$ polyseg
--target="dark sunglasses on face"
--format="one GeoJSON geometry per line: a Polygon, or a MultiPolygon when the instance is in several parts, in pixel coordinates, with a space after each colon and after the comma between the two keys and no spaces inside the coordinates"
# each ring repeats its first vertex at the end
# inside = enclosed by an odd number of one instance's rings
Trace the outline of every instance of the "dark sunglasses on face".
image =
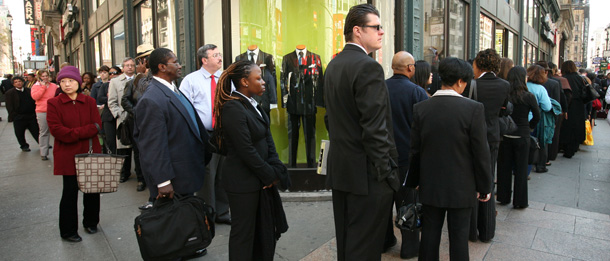
{"type": "Polygon", "coordinates": [[[110,75],[117,75],[120,73],[116,72],[109,72],[110,75]]]}

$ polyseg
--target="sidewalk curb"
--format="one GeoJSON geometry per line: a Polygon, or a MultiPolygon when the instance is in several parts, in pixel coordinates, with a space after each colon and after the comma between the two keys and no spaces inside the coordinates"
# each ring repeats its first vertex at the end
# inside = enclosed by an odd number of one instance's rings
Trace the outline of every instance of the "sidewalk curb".
{"type": "Polygon", "coordinates": [[[332,192],[328,191],[320,191],[318,192],[280,192],[280,195],[283,202],[305,202],[326,201],[332,201],[332,192]]]}

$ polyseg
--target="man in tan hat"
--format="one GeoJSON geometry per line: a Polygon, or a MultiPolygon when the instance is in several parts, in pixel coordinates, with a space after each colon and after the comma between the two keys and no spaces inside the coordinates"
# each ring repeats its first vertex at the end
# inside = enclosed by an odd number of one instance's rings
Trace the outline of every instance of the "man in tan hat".
{"type": "MultiPolygon", "coordinates": [[[[125,122],[130,130],[133,130],[134,118],[134,109],[138,100],[143,94],[152,78],[152,75],[149,70],[148,61],[148,57],[155,48],[149,44],[143,44],[137,47],[136,66],[136,70],[137,74],[134,79],[126,83],[125,90],[121,100],[121,104],[123,108],[128,114],[125,122]]],[[[134,154],[135,169],[138,182],[137,185],[137,191],[142,191],[146,189],[146,184],[151,182],[146,182],[147,177],[144,177],[140,167],[139,154],[139,149],[132,137],[130,137],[134,154]]],[[[157,194],[156,187],[150,187],[150,196],[148,202],[139,208],[143,210],[152,208],[152,202],[157,194]]]]}

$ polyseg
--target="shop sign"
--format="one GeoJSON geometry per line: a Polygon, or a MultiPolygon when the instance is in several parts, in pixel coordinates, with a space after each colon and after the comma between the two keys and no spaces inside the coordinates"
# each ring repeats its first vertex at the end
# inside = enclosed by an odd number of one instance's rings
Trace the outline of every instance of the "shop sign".
{"type": "Polygon", "coordinates": [[[431,24],[430,29],[430,35],[443,35],[444,33],[444,24],[442,23],[438,23],[440,24],[431,24]]]}
{"type": "Polygon", "coordinates": [[[35,24],[34,15],[34,9],[33,0],[24,0],[24,8],[25,20],[25,24],[29,24],[31,25],[35,24]]]}
{"type": "Polygon", "coordinates": [[[37,21],[41,21],[42,19],[42,0],[35,0],[35,5],[34,3],[35,11],[35,18],[37,21]]]}
{"type": "Polygon", "coordinates": [[[600,65],[601,68],[607,68],[608,67],[608,63],[606,62],[601,62],[600,65]]]}

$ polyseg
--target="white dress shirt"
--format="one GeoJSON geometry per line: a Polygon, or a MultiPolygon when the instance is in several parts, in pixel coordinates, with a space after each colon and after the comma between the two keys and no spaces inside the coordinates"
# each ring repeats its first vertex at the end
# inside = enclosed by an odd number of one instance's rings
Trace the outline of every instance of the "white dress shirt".
{"type": "MultiPolygon", "coordinates": [[[[200,69],[189,74],[184,78],[180,85],[180,90],[193,105],[205,128],[209,131],[213,130],[212,124],[213,114],[212,110],[211,83],[211,73],[202,67],[200,69]]],[[[220,69],[214,73],[214,79],[218,87],[219,78],[221,74],[220,69]]]]}
{"type": "Polygon", "coordinates": [[[437,90],[432,97],[441,96],[454,96],[458,97],[465,98],[465,97],[453,90],[444,90],[440,89],[442,90],[437,90]]]}
{"type": "Polygon", "coordinates": [[[350,43],[352,42],[346,44],[349,44],[354,45],[359,47],[360,48],[368,55],[368,53],[364,47],[356,43],[350,43]]]}
{"type": "Polygon", "coordinates": [[[255,109],[259,115],[260,116],[262,117],[262,115],[260,111],[259,111],[257,107],[258,105],[257,101],[252,98],[250,98],[248,97],[236,90],[233,91],[233,92],[238,94],[247,99],[252,105],[255,109]]]}
{"type": "Polygon", "coordinates": [[[254,53],[254,56],[251,58],[253,58],[253,62],[256,63],[259,53],[259,48],[255,48],[257,49],[250,51],[252,50],[248,50],[247,53],[247,59],[250,60],[251,54],[252,53],[254,53]]]}
{"type": "Polygon", "coordinates": [[[307,48],[305,48],[301,50],[299,49],[295,49],[295,52],[297,56],[297,60],[299,57],[299,52],[302,52],[303,54],[303,58],[306,58],[307,48]]]}

